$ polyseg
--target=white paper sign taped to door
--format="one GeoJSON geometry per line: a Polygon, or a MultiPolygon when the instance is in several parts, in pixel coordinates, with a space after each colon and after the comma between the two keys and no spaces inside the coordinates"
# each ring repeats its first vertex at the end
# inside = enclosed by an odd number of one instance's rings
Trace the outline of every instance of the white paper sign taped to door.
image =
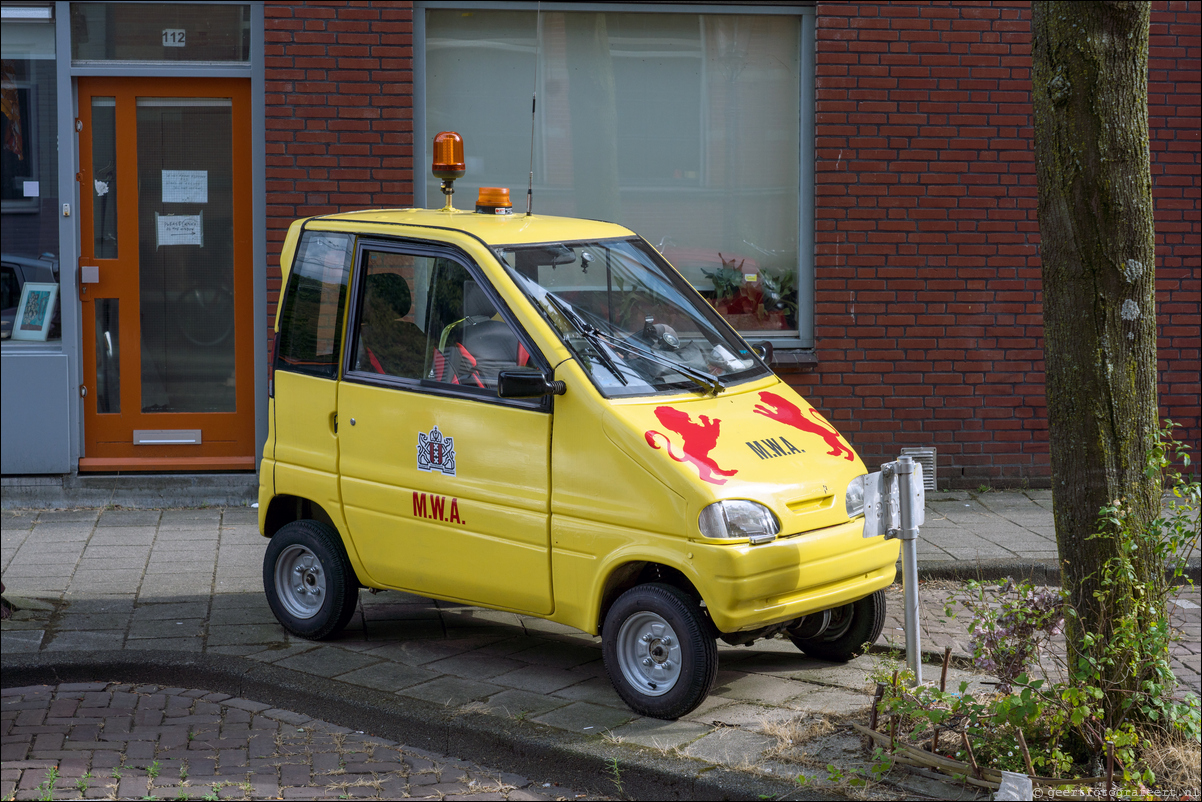
{"type": "Polygon", "coordinates": [[[161,215],[155,212],[156,247],[175,245],[204,245],[203,236],[203,212],[196,215],[161,215]]]}
{"type": "Polygon", "coordinates": [[[162,202],[167,203],[207,203],[207,170],[162,170],[162,202]]]}

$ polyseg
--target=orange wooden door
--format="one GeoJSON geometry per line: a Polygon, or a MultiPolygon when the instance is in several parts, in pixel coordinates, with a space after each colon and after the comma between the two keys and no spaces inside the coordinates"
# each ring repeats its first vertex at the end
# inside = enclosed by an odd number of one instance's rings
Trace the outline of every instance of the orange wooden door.
{"type": "Polygon", "coordinates": [[[255,448],[250,81],[238,79],[79,78],[81,190],[81,285],[84,382],[84,451],[79,470],[253,470],[255,448]]]}

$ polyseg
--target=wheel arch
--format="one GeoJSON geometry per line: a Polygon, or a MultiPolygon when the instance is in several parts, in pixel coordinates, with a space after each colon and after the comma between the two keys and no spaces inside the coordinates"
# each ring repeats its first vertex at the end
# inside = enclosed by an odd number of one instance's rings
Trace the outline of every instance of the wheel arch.
{"type": "Polygon", "coordinates": [[[616,600],[629,589],[642,584],[654,582],[669,585],[678,589],[697,600],[702,601],[702,595],[694,584],[683,571],[670,565],[650,560],[637,560],[632,559],[612,567],[603,582],[597,610],[596,631],[600,635],[607,614],[616,600]]]}
{"type": "Polygon", "coordinates": [[[273,497],[266,512],[263,530],[264,536],[270,538],[284,526],[298,520],[315,520],[327,525],[336,532],[340,531],[333,519],[321,505],[303,497],[287,494],[280,494],[273,497]]]}

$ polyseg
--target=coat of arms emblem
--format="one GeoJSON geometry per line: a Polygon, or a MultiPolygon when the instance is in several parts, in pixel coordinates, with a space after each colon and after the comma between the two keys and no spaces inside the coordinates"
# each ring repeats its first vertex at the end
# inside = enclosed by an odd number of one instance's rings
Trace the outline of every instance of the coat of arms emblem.
{"type": "Polygon", "coordinates": [[[418,433],[417,458],[417,466],[419,470],[428,472],[437,471],[449,476],[455,476],[455,455],[453,438],[445,437],[435,425],[429,433],[418,433]]]}

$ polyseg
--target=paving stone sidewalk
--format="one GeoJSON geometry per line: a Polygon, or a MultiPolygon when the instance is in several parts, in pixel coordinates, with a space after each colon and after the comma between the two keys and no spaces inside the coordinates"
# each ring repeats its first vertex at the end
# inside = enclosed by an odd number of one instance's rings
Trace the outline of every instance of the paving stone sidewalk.
{"type": "MultiPolygon", "coordinates": [[[[598,638],[536,618],[432,600],[397,592],[361,593],[358,613],[341,638],[321,644],[290,637],[273,618],[262,591],[261,564],[267,541],[258,534],[256,509],[212,509],[3,511],[0,562],[8,596],[21,608],[0,634],[5,663],[15,654],[57,662],[97,652],[235,658],[321,681],[327,689],[384,693],[397,704],[432,704],[456,716],[460,710],[486,714],[499,723],[535,723],[553,731],[612,742],[705,766],[764,773],[797,770],[773,763],[780,745],[774,729],[780,723],[865,716],[872,688],[871,671],[881,655],[869,655],[842,666],[811,660],[783,640],[761,641],[748,648],[719,644],[720,670],[711,696],[696,710],[674,723],[638,717],[621,702],[605,676],[598,638]]],[[[1056,551],[1046,490],[1021,493],[949,493],[931,497],[920,543],[920,565],[971,565],[983,560],[1006,559],[1021,567],[1056,551]]],[[[939,654],[949,644],[958,656],[967,656],[966,620],[943,615],[948,586],[933,581],[922,586],[924,646],[939,654]]],[[[1196,590],[1181,597],[1173,615],[1191,638],[1173,657],[1185,686],[1199,690],[1199,598],[1196,590]]],[[[893,588],[882,646],[902,644],[900,587],[893,588]]],[[[954,667],[950,681],[980,682],[981,677],[954,667]]]]}
{"type": "Polygon", "coordinates": [[[401,798],[471,800],[572,800],[586,796],[548,781],[544,782],[400,744],[266,704],[203,690],[100,682],[7,688],[0,697],[3,763],[0,791],[1,799],[282,799],[401,798]]]}

